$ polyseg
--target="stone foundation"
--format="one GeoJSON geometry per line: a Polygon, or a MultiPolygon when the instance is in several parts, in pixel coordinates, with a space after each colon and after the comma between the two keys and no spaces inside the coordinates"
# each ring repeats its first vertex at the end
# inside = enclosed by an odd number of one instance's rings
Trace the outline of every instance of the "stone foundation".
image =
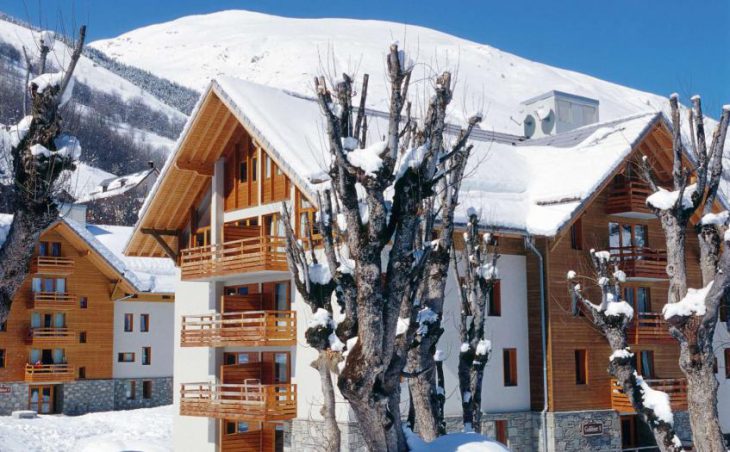
{"type": "MultiPolygon", "coordinates": [[[[125,392],[125,383],[128,379],[81,380],[55,385],[56,391],[56,412],[68,415],[79,415],[92,412],[154,407],[172,403],[173,393],[173,386],[172,377],[134,379],[136,383],[135,399],[127,400],[125,392]],[[148,399],[143,398],[143,384],[144,380],[152,380],[152,397],[148,399]]],[[[0,415],[10,415],[12,411],[28,409],[29,383],[0,383],[0,415]]]]}
{"type": "Polygon", "coordinates": [[[173,396],[172,392],[173,388],[172,377],[163,377],[159,378],[114,379],[114,410],[121,410],[143,408],[149,408],[164,405],[171,404],[173,396]],[[134,399],[127,399],[126,394],[126,386],[128,381],[135,381],[135,395],[134,399]],[[143,381],[152,381],[152,393],[150,398],[145,399],[143,396],[143,381]]]}
{"type": "MultiPolygon", "coordinates": [[[[621,451],[621,432],[619,415],[616,411],[610,410],[597,411],[547,412],[548,436],[548,451],[570,451],[589,450],[597,452],[621,451]]],[[[538,431],[541,423],[538,421],[538,431]]]]}

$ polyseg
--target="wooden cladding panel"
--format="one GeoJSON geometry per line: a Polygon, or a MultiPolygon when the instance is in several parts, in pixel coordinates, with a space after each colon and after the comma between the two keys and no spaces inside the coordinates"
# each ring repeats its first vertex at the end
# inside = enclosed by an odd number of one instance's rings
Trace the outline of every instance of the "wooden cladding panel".
{"type": "MultiPolygon", "coordinates": [[[[575,270],[578,274],[591,275],[592,271],[587,250],[594,248],[598,250],[608,249],[608,221],[614,221],[622,223],[643,224],[648,226],[648,247],[664,248],[664,238],[660,225],[656,219],[634,219],[606,216],[605,212],[609,189],[604,189],[581,216],[584,244],[583,250],[573,250],[571,246],[568,228],[550,244],[546,279],[549,310],[549,350],[550,360],[549,385],[552,398],[550,409],[556,411],[611,408],[610,377],[606,370],[606,360],[611,352],[604,337],[593,326],[590,320],[584,317],[573,317],[571,313],[571,301],[567,291],[566,275],[569,270],[575,270]],[[584,385],[575,385],[574,354],[575,349],[589,349],[588,366],[588,382],[584,385]]],[[[678,367],[678,347],[675,341],[661,344],[634,345],[633,350],[650,349],[655,351],[655,369],[659,378],[677,378],[682,375],[678,367]]],[[[660,312],[667,299],[667,281],[632,281],[628,284],[650,287],[652,311],[660,312]]],[[[688,266],[690,287],[699,287],[700,283],[696,236],[688,233],[688,266]]],[[[595,287],[585,287],[588,298],[597,302],[600,296],[595,287]]],[[[531,319],[531,359],[535,352],[534,343],[533,322],[531,319]]],[[[531,374],[533,384],[542,375],[535,371],[531,374]]],[[[539,313],[530,310],[530,318],[539,313]]]]}
{"type": "Polygon", "coordinates": [[[61,311],[48,308],[33,309],[33,294],[31,290],[32,273],[24,282],[13,301],[7,324],[7,331],[0,333],[0,347],[6,349],[6,367],[0,370],[0,382],[23,381],[25,377],[25,367],[29,360],[30,350],[35,347],[28,343],[28,334],[32,312],[47,313],[61,312],[65,314],[67,328],[76,333],[86,331],[87,342],[83,344],[79,343],[77,335],[63,344],[43,340],[44,345],[35,348],[63,348],[67,359],[67,363],[77,369],[81,367],[86,367],[86,379],[112,378],[113,316],[113,305],[110,296],[113,284],[90,260],[88,255],[79,252],[63,237],[55,229],[42,234],[41,239],[61,243],[63,256],[73,258],[74,272],[66,276],[66,290],[76,295],[76,300],[71,306],[61,311]],[[88,298],[88,309],[81,309],[78,302],[80,295],[88,298]]]}

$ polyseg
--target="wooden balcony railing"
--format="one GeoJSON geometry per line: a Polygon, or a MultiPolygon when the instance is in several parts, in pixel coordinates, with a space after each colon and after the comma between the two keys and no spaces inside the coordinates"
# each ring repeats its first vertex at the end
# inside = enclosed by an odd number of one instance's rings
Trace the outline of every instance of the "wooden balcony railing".
{"type": "Polygon", "coordinates": [[[188,416],[198,416],[241,421],[265,421],[288,420],[296,418],[297,406],[297,396],[296,385],[290,384],[265,385],[259,384],[225,384],[203,383],[189,383],[181,385],[180,414],[188,416]]]}
{"type": "MultiPolygon", "coordinates": [[[[648,379],[644,381],[653,389],[664,392],[669,395],[670,405],[674,411],[687,411],[687,397],[686,380],[682,379],[648,379]]],[[[628,397],[623,391],[617,380],[611,379],[611,396],[612,408],[621,413],[633,413],[634,409],[628,397]]]]}
{"type": "Polygon", "coordinates": [[[634,345],[639,344],[646,344],[669,343],[674,340],[669,333],[668,328],[668,324],[661,313],[649,312],[636,312],[627,331],[627,338],[630,344],[634,345]]]}
{"type": "Polygon", "coordinates": [[[37,256],[32,260],[31,272],[35,273],[53,275],[68,275],[73,273],[75,265],[74,259],[70,257],[50,256],[37,256]]]}
{"type": "Polygon", "coordinates": [[[665,250],[656,250],[644,247],[615,247],[609,248],[610,253],[617,263],[620,269],[624,271],[628,277],[639,278],[664,279],[668,278],[666,271],[667,261],[667,255],[665,250]]]}
{"type": "Polygon", "coordinates": [[[637,181],[634,180],[630,181],[614,182],[610,189],[606,205],[606,214],[637,213],[651,214],[652,212],[646,205],[646,199],[652,192],[648,185],[642,181],[637,181]]]}
{"type": "Polygon", "coordinates": [[[74,368],[67,364],[26,364],[25,371],[25,382],[53,382],[72,381],[75,379],[74,368]]]}
{"type": "Polygon", "coordinates": [[[49,328],[31,328],[29,331],[29,342],[32,344],[68,344],[75,343],[76,339],[76,335],[74,331],[72,331],[67,328],[57,328],[51,327],[49,328]]]}
{"type": "Polygon", "coordinates": [[[42,308],[58,310],[71,309],[76,306],[76,297],[73,295],[68,293],[50,292],[33,292],[33,296],[32,300],[34,309],[42,309],[42,308]]]}
{"type": "Polygon", "coordinates": [[[228,242],[218,245],[210,245],[185,249],[182,250],[180,259],[181,275],[183,280],[195,280],[230,274],[263,271],[288,271],[285,251],[286,241],[285,237],[260,236],[228,242]]]}
{"type": "Polygon", "coordinates": [[[193,316],[183,316],[182,320],[181,341],[181,346],[199,346],[216,347],[233,345],[250,346],[295,345],[296,341],[296,313],[292,311],[243,311],[230,313],[193,316]]]}

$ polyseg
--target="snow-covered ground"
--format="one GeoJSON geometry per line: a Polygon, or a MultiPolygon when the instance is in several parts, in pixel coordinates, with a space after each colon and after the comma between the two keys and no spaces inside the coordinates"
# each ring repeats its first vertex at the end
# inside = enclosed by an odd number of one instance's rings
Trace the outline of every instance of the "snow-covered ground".
{"type": "Polygon", "coordinates": [[[8,416],[0,417],[0,452],[107,452],[137,451],[142,452],[165,452],[172,451],[172,422],[173,412],[172,405],[155,408],[94,413],[72,417],[60,415],[43,415],[35,419],[14,419],[8,416]]]}

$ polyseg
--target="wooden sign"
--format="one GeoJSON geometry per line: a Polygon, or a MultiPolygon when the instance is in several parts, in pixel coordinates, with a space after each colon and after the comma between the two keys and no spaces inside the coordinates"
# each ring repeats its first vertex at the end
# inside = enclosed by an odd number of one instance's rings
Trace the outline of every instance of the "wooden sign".
{"type": "Polygon", "coordinates": [[[11,393],[11,387],[7,385],[0,385],[0,394],[7,394],[11,393]]]}
{"type": "Polygon", "coordinates": [[[594,436],[603,434],[603,424],[599,422],[587,422],[582,424],[581,428],[583,436],[594,436]]]}

